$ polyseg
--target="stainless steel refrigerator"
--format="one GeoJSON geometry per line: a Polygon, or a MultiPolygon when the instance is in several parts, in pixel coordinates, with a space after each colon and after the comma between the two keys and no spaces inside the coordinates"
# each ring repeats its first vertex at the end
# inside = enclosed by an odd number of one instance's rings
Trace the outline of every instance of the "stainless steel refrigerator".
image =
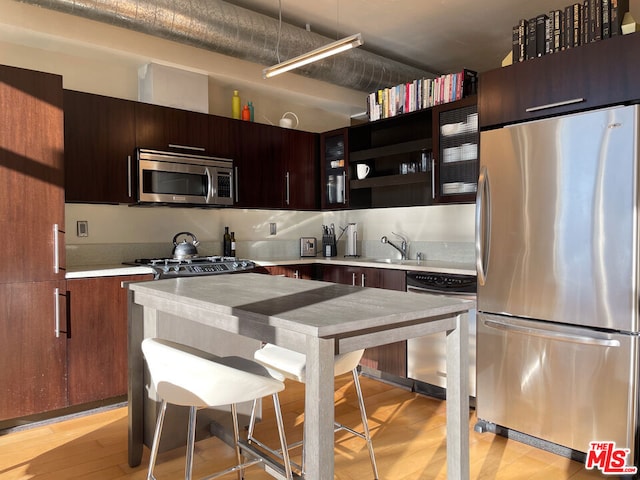
{"type": "Polygon", "coordinates": [[[638,168],[639,106],[622,106],[523,123],[482,132],[480,142],[481,161],[476,214],[476,247],[478,274],[477,414],[481,424],[496,425],[580,452],[588,452],[590,441],[616,441],[616,448],[629,448],[636,465],[638,457],[639,303],[638,285],[639,227],[638,168]]]}

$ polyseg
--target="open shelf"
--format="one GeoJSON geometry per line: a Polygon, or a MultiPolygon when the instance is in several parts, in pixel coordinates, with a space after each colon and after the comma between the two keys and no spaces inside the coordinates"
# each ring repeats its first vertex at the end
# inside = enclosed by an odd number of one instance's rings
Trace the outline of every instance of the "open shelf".
{"type": "Polygon", "coordinates": [[[418,173],[390,175],[368,178],[360,180],[350,180],[350,189],[374,188],[381,187],[406,185],[430,182],[431,177],[430,173],[418,173]]]}
{"type": "Polygon", "coordinates": [[[432,146],[432,142],[431,138],[423,138],[416,140],[400,143],[350,152],[350,161],[353,162],[364,161],[382,157],[408,153],[424,150],[431,150],[432,146]]]}

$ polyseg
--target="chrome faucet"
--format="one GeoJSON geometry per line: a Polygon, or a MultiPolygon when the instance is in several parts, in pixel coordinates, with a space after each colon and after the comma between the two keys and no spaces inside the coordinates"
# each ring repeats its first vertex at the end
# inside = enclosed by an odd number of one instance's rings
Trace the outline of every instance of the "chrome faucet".
{"type": "Polygon", "coordinates": [[[401,253],[401,259],[403,260],[407,259],[407,246],[408,242],[407,238],[399,234],[392,232],[395,236],[399,237],[402,241],[400,247],[395,244],[388,239],[386,235],[381,238],[381,243],[390,245],[401,253]]]}

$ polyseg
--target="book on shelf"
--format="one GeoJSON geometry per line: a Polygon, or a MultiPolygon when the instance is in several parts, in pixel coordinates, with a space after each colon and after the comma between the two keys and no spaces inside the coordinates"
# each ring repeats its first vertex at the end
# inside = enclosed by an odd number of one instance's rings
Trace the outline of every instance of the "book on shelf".
{"type": "Polygon", "coordinates": [[[541,14],[536,17],[535,22],[535,56],[540,57],[544,55],[546,50],[545,46],[545,42],[547,33],[547,24],[546,24],[548,17],[546,14],[541,14]]]}
{"type": "Polygon", "coordinates": [[[610,32],[611,36],[621,35],[621,28],[624,16],[629,10],[629,0],[610,0],[610,32]]]}
{"type": "Polygon", "coordinates": [[[611,38],[611,24],[610,20],[611,10],[611,4],[610,0],[602,0],[602,39],[611,38]]]}
{"type": "Polygon", "coordinates": [[[477,72],[465,69],[463,71],[434,78],[424,78],[415,80],[372,92],[367,95],[367,111],[370,121],[393,117],[404,113],[408,113],[457,100],[469,95],[476,93],[477,83],[477,72]]]}
{"type": "Polygon", "coordinates": [[[526,60],[526,43],[527,23],[528,23],[526,19],[521,19],[518,24],[513,27],[512,46],[512,56],[513,62],[522,62],[526,60]]]}
{"type": "Polygon", "coordinates": [[[536,52],[536,18],[532,18],[527,21],[526,51],[526,59],[532,59],[537,57],[536,52]]]}

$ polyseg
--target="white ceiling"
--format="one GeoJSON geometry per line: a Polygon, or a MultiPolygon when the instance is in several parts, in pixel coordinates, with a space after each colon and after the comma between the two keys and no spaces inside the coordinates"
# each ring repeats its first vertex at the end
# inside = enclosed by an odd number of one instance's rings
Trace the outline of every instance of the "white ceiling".
{"type": "MultiPolygon", "coordinates": [[[[230,3],[276,17],[281,3],[283,20],[303,28],[309,23],[312,31],[334,38],[362,32],[365,44],[362,48],[434,73],[450,73],[466,68],[481,72],[499,67],[503,58],[510,52],[512,28],[521,18],[528,19],[540,14],[572,4],[572,0],[330,0],[225,0],[230,3]]],[[[630,0],[631,12],[640,10],[640,0],[630,0]]],[[[635,17],[640,20],[640,13],[635,17]]]]}

